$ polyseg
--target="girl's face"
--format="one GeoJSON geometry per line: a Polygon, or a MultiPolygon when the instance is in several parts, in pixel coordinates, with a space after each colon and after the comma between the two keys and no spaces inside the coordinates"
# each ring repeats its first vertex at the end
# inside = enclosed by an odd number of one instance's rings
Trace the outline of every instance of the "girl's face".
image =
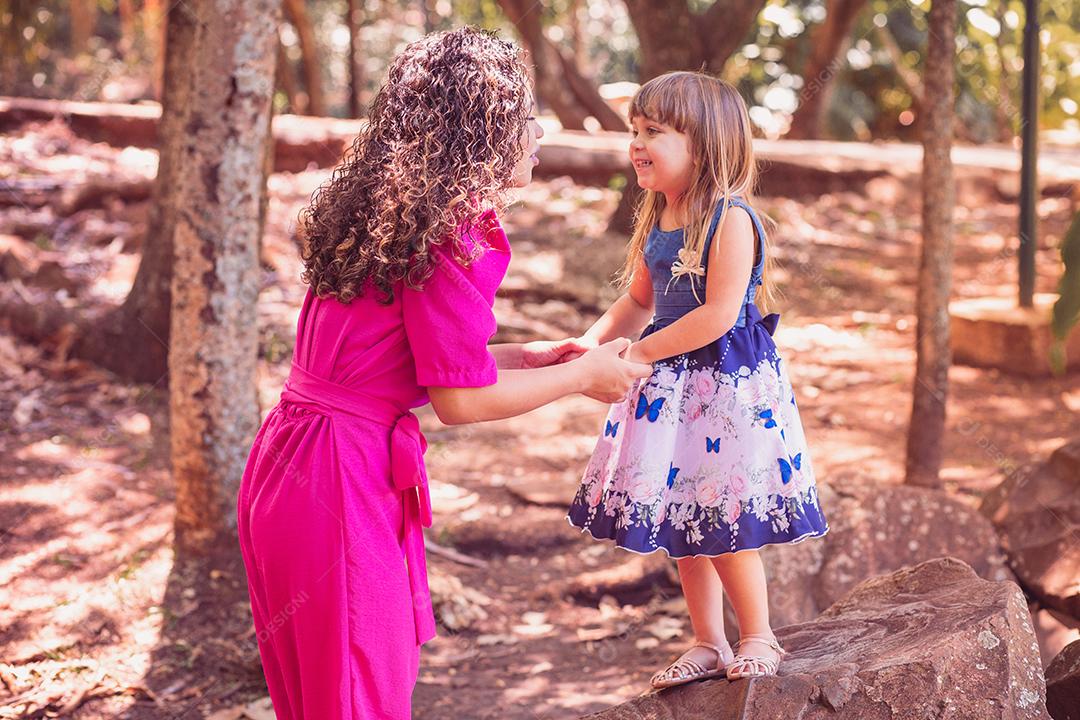
{"type": "Polygon", "coordinates": [[[533,169],[539,162],[537,155],[539,149],[538,140],[544,136],[544,131],[537,122],[535,116],[536,110],[534,105],[533,114],[528,118],[521,137],[521,146],[524,154],[514,169],[513,180],[514,187],[525,187],[531,182],[533,169]]]}
{"type": "Polygon", "coordinates": [[[677,198],[689,187],[692,176],[693,163],[689,136],[667,125],[642,116],[635,116],[631,121],[632,140],[629,149],[629,155],[641,188],[665,194],[670,201],[677,198]]]}

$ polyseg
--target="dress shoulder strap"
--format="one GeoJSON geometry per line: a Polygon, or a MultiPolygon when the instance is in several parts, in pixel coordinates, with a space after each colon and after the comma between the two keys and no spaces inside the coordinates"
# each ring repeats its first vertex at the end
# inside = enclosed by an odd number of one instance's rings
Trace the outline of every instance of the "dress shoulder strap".
{"type": "MultiPolygon", "coordinates": [[[[748,203],[740,197],[731,197],[728,202],[728,206],[737,206],[747,211],[751,218],[755,229],[756,251],[757,260],[752,270],[751,279],[751,287],[759,282],[764,265],[765,253],[765,232],[764,227],[758,215],[748,203]]],[[[711,243],[724,210],[722,204],[718,203],[712,219],[706,239],[702,255],[702,264],[707,265],[711,243]]]]}

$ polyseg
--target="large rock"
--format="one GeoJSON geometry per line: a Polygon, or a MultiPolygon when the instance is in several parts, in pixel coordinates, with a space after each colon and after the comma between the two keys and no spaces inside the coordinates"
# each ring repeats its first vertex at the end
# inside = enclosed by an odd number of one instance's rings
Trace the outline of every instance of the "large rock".
{"type": "Polygon", "coordinates": [[[1009,563],[1022,585],[1045,604],[1075,618],[1080,618],[1080,521],[1080,440],[1074,440],[1058,448],[1045,463],[1025,466],[1012,473],[984,499],[981,509],[998,528],[1009,563]]]}
{"type": "MultiPolygon", "coordinates": [[[[770,615],[774,627],[809,621],[865,579],[934,558],[946,556],[955,557],[970,565],[980,577],[994,581],[1013,579],[993,525],[978,512],[941,491],[905,486],[866,486],[833,490],[821,485],[821,503],[831,527],[826,536],[790,546],[767,547],[763,551],[769,582],[770,615]]],[[[730,628],[736,627],[734,615],[729,612],[730,628]]]]}
{"type": "Polygon", "coordinates": [[[590,720],[695,720],[825,718],[860,720],[921,720],[931,718],[966,720],[1049,718],[1040,660],[1023,593],[1014,583],[983,580],[965,563],[952,558],[940,558],[865,581],[813,621],[778,629],[777,634],[788,653],[778,676],[732,682],[722,679],[695,683],[639,698],[590,716],[590,720]]]}
{"type": "Polygon", "coordinates": [[[1051,663],[1046,672],[1047,700],[1047,707],[1054,720],[1080,720],[1080,641],[1076,641],[1067,646],[1051,663]]]}

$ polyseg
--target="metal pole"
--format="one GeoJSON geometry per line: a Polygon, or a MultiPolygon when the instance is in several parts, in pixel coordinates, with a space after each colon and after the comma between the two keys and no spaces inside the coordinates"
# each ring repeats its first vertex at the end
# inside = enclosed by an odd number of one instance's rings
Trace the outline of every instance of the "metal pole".
{"type": "Polygon", "coordinates": [[[1023,53],[1024,59],[1022,101],[1022,153],[1019,230],[1019,306],[1032,308],[1035,282],[1035,258],[1037,239],[1036,201],[1038,197],[1037,176],[1037,147],[1040,50],[1038,0],[1025,0],[1025,23],[1023,37],[1023,53]]]}

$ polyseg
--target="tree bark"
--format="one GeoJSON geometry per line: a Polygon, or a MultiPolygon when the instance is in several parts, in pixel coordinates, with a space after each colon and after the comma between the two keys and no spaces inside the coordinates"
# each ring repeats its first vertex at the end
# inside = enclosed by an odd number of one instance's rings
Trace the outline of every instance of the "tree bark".
{"type": "Polygon", "coordinates": [[[159,144],[159,160],[139,267],[131,289],[122,305],[106,314],[81,332],[73,352],[130,379],[157,384],[167,376],[173,260],[173,247],[177,208],[175,190],[181,178],[186,126],[191,102],[190,64],[195,51],[196,18],[187,3],[178,3],[168,12],[165,51],[165,85],[163,89],[162,114],[158,130],[159,144]]]}
{"type": "Polygon", "coordinates": [[[165,67],[165,53],[167,26],[167,15],[163,0],[145,0],[141,17],[143,34],[153,47],[152,85],[154,98],[161,102],[163,94],[165,67]]]}
{"type": "Polygon", "coordinates": [[[256,392],[258,267],[257,261],[261,196],[266,191],[262,173],[269,126],[280,4],[275,0],[193,0],[198,19],[196,51],[191,60],[191,101],[177,206],[170,348],[170,419],[172,468],[177,490],[175,537],[178,553],[202,555],[235,532],[234,498],[259,420],[256,392]]]}
{"type": "Polygon", "coordinates": [[[923,239],[917,295],[917,357],[912,410],[907,442],[906,479],[907,484],[931,487],[938,486],[943,454],[949,367],[951,363],[949,309],[953,257],[953,221],[955,189],[951,156],[954,109],[956,0],[934,0],[929,13],[929,36],[924,85],[925,89],[923,126],[922,229],[923,239]]]}
{"type": "Polygon", "coordinates": [[[136,12],[133,4],[133,0],[117,0],[117,9],[120,21],[120,29],[121,35],[120,40],[117,44],[121,57],[127,60],[130,56],[131,51],[134,45],[135,39],[136,12]]]}
{"type": "Polygon", "coordinates": [[[70,9],[70,50],[73,55],[77,55],[86,51],[88,47],[88,40],[93,33],[97,22],[98,8],[97,0],[71,0],[70,9]]]}
{"type": "Polygon", "coordinates": [[[327,112],[321,77],[318,47],[313,27],[305,5],[305,0],[285,0],[284,5],[286,16],[297,32],[301,52],[304,81],[308,97],[306,106],[307,114],[325,116],[327,112]]]}
{"type": "Polygon", "coordinates": [[[287,111],[296,114],[306,114],[307,108],[306,102],[301,100],[295,70],[279,37],[276,54],[276,69],[275,76],[277,84],[286,95],[288,106],[287,111]]]}
{"type": "Polygon", "coordinates": [[[624,0],[638,39],[641,57],[639,80],[644,82],[666,72],[678,70],[702,70],[719,75],[730,55],[743,43],[757,16],[765,4],[765,0],[748,0],[744,2],[717,0],[704,13],[694,13],[686,0],[675,2],[668,0],[624,0]]]}
{"type": "Polygon", "coordinates": [[[365,94],[366,76],[360,30],[363,25],[364,4],[363,0],[348,0],[346,11],[346,22],[349,33],[349,112],[351,118],[359,118],[366,115],[366,101],[365,94]]]}
{"type": "Polygon", "coordinates": [[[585,119],[591,116],[596,118],[603,130],[626,130],[626,122],[601,98],[594,82],[584,77],[579,69],[544,34],[540,14],[542,7],[527,0],[498,0],[500,7],[515,27],[524,44],[528,47],[533,60],[536,86],[539,96],[549,104],[566,130],[585,130],[585,119]]]}
{"type": "Polygon", "coordinates": [[[828,108],[836,75],[841,63],[838,56],[848,37],[859,13],[865,5],[866,0],[828,0],[825,21],[813,30],[809,42],[812,50],[803,73],[804,84],[800,96],[800,102],[792,118],[792,123],[786,137],[793,139],[816,139],[821,137],[824,118],[828,108]]]}

